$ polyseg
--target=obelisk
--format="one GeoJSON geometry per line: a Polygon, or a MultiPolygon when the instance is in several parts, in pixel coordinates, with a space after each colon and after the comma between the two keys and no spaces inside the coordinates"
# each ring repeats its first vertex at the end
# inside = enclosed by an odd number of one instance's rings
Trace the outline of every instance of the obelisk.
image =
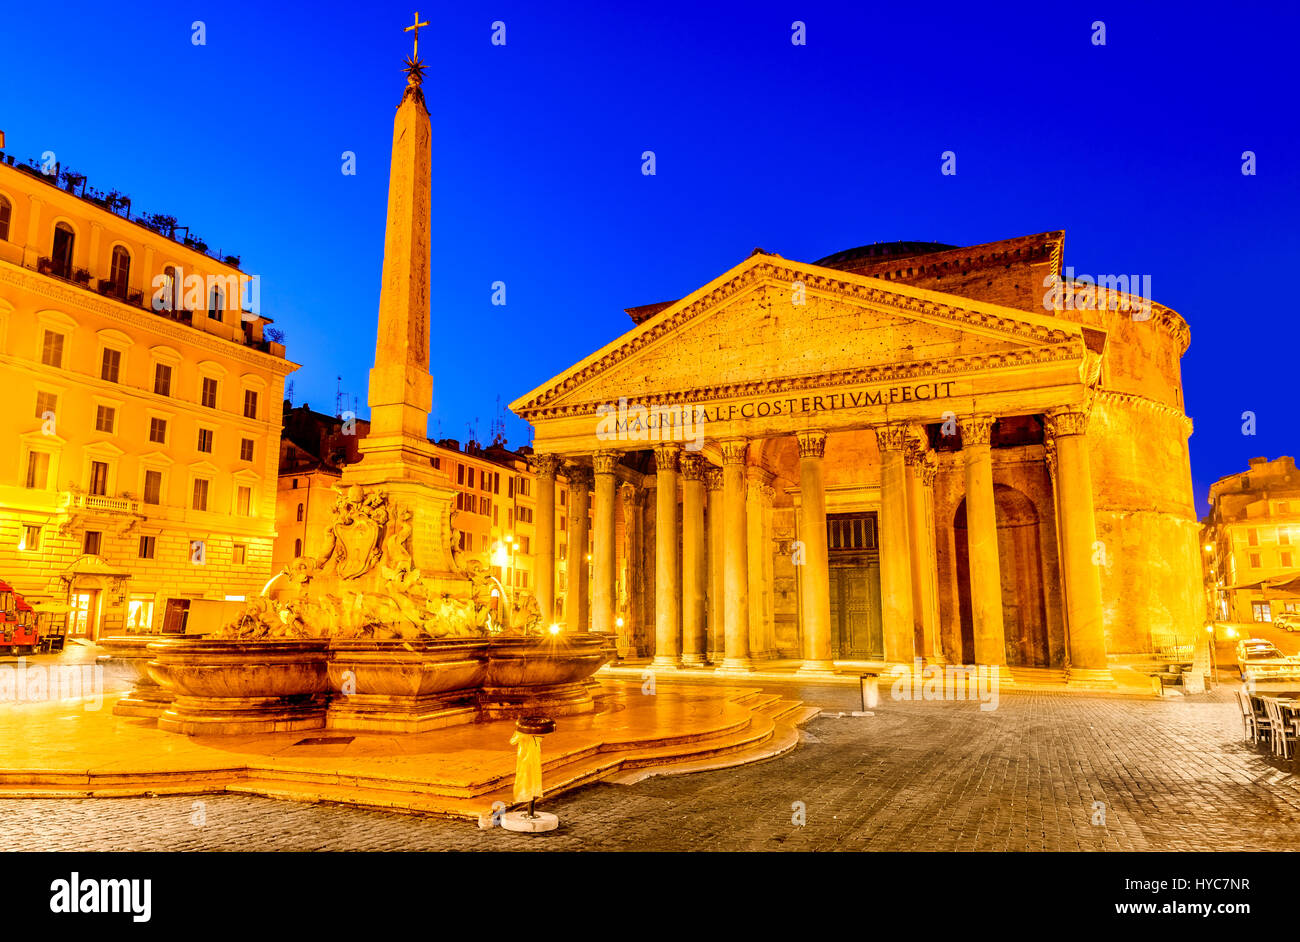
{"type": "Polygon", "coordinates": [[[428,574],[451,572],[449,515],[454,493],[445,472],[435,468],[426,429],[432,404],[432,377],[430,371],[430,241],[431,135],[430,120],[421,87],[424,68],[415,56],[406,60],[408,81],[394,121],[384,252],[374,365],[369,374],[368,402],[371,412],[369,433],[359,444],[362,460],[345,468],[341,484],[383,489],[393,507],[411,511],[411,549],[416,567],[428,574]]]}

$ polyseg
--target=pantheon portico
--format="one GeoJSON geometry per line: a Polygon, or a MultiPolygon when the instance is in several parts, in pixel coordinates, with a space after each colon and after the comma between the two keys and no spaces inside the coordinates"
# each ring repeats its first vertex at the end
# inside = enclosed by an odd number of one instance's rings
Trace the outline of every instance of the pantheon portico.
{"type": "MultiPolygon", "coordinates": [[[[1107,683],[1109,656],[1179,642],[1197,630],[1198,550],[1177,364],[1188,338],[1178,314],[1129,296],[1089,309],[1065,282],[1046,308],[1042,298],[1060,264],[1060,232],[963,249],[920,242],[870,246],[806,265],[757,250],[736,267],[677,302],[630,309],[635,328],[511,404],[532,425],[542,479],[567,474],[574,494],[568,565],[591,554],[591,587],[579,586],[568,627],[615,633],[621,654],[663,667],[682,665],[746,672],[774,659],[797,660],[812,674],[865,663],[953,662],[1004,666],[1086,683],[1107,683]]],[[[538,537],[536,565],[543,620],[553,618],[554,541],[538,537]]],[[[538,528],[554,516],[554,487],[538,488],[538,528]]]]}

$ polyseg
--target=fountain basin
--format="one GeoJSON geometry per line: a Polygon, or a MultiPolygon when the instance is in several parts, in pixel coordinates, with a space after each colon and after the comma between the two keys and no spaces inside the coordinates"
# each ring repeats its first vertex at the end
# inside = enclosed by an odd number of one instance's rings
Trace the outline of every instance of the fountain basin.
{"type": "Polygon", "coordinates": [[[105,653],[97,657],[97,661],[108,670],[116,671],[130,679],[134,685],[130,692],[119,699],[113,708],[114,715],[158,717],[174,699],[174,693],[156,683],[146,666],[153,655],[146,649],[149,643],[159,640],[159,635],[142,634],[100,638],[97,644],[105,653]]]}
{"type": "Polygon", "coordinates": [[[175,695],[174,703],[157,718],[160,729],[196,735],[224,735],[323,728],[325,722],[328,644],[324,639],[285,641],[242,641],[183,636],[149,643],[146,650],[154,656],[147,668],[155,681],[175,695]]]}
{"type": "Polygon", "coordinates": [[[421,732],[457,723],[472,722],[477,718],[476,692],[486,674],[488,641],[472,639],[410,641],[333,641],[329,648],[328,676],[331,699],[326,722],[331,729],[401,732],[421,732]]]}
{"type": "Polygon", "coordinates": [[[532,714],[559,716],[588,712],[596,708],[588,680],[599,668],[614,658],[616,651],[604,634],[575,633],[557,636],[499,637],[489,641],[487,671],[479,696],[479,710],[484,719],[514,718],[532,714]]]}

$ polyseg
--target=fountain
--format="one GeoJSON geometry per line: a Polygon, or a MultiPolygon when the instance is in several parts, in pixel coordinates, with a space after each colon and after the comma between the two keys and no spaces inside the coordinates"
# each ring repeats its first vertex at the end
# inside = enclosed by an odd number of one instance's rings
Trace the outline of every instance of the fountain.
{"type": "Polygon", "coordinates": [[[370,433],[361,443],[362,459],[343,470],[325,547],[319,558],[298,558],[231,622],[213,636],[168,638],[148,644],[148,672],[172,700],[158,718],[159,728],[189,734],[241,734],[318,728],[417,733],[457,723],[509,718],[527,714],[570,715],[596,709],[589,678],[615,654],[609,639],[598,634],[541,631],[536,604],[519,606],[525,617],[508,629],[489,623],[488,594],[494,578],[480,561],[465,561],[459,552],[454,495],[445,471],[436,468],[426,433],[431,405],[429,280],[431,128],[422,90],[423,65],[416,57],[407,61],[408,82],[394,121],[385,247],[374,366],[369,379],[370,433]]]}

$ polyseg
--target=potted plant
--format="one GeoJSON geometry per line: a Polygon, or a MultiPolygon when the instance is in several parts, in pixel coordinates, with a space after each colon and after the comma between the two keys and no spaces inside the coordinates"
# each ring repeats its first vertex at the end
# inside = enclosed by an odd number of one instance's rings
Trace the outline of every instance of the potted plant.
{"type": "Polygon", "coordinates": [[[91,274],[89,270],[82,268],[78,268],[73,271],[72,280],[81,285],[88,286],[89,282],[91,278],[91,274]]]}

